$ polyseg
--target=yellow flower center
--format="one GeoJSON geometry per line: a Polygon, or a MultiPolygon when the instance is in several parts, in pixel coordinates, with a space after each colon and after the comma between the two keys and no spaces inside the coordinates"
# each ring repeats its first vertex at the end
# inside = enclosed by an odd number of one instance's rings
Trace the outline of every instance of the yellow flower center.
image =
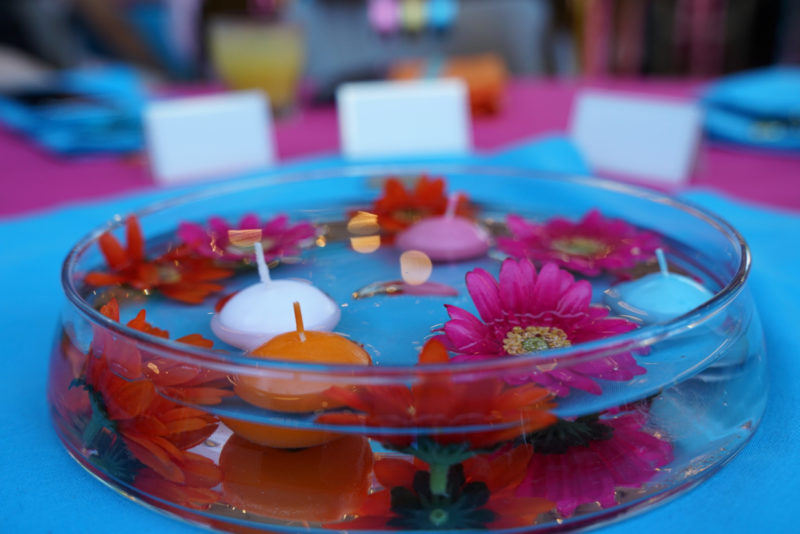
{"type": "Polygon", "coordinates": [[[606,255],[609,251],[608,245],[602,241],[594,238],[577,236],[568,238],[554,240],[551,244],[552,248],[556,251],[571,255],[584,256],[589,256],[593,257],[606,255]]]}
{"type": "Polygon", "coordinates": [[[571,346],[571,344],[566,333],[562,330],[556,327],[529,326],[524,329],[518,326],[516,326],[507,333],[502,345],[508,355],[517,355],[557,348],[571,346]]]}

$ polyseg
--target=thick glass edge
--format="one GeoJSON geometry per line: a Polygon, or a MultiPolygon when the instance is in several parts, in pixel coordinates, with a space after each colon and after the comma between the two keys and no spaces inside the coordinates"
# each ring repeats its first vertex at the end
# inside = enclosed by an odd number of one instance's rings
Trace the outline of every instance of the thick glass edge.
{"type": "Polygon", "coordinates": [[[406,163],[398,164],[333,166],[314,170],[279,169],[254,176],[241,177],[229,181],[204,183],[199,190],[155,203],[130,213],[117,216],[95,228],[78,241],[65,258],[61,271],[61,283],[68,301],[89,321],[136,342],[148,350],[160,352],[176,360],[228,371],[231,365],[251,367],[254,372],[279,371],[304,371],[313,374],[393,379],[458,370],[458,374],[485,373],[496,374],[543,362],[543,354],[520,355],[513,358],[419,366],[413,365],[377,367],[314,364],[257,358],[205,349],[155,337],[111,320],[93,308],[79,295],[70,275],[78,257],[104,233],[121,227],[128,215],[142,216],[217,195],[234,193],[256,187],[304,181],[376,175],[427,173],[432,174],[460,173],[489,174],[513,177],[564,181],[628,195],[675,208],[710,224],[739,248],[741,258],[737,271],[727,285],[706,303],[685,314],[666,322],[645,326],[626,333],[574,346],[548,351],[544,361],[570,360],[570,365],[608,355],[651,345],[661,340],[679,335],[707,321],[734,300],[744,288],[751,267],[751,253],[746,241],[732,225],[719,216],[699,206],[651,189],[589,176],[570,175],[508,167],[456,164],[436,164],[406,163]]]}

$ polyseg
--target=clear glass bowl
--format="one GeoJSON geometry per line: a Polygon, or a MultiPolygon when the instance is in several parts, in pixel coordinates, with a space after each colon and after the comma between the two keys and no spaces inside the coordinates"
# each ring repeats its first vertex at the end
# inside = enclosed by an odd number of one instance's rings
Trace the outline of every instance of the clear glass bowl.
{"type": "MultiPolygon", "coordinates": [[[[48,391],[55,427],[69,453],[94,476],[127,496],[181,518],[228,531],[248,527],[273,531],[485,529],[503,531],[562,530],[607,522],[643,509],[701,482],[740,450],[757,428],[765,406],[767,388],[761,326],[746,286],[750,254],[739,233],[714,215],[660,194],[590,178],[540,175],[530,172],[457,167],[375,167],[277,175],[212,186],[197,194],[148,208],[135,215],[146,238],[141,244],[127,218],[117,217],[79,241],[65,261],[62,277],[67,301],[52,355],[48,391]],[[219,234],[187,251],[177,230],[187,220],[202,225],[216,215],[234,223],[249,212],[265,220],[285,213],[293,223],[312,222],[315,234],[297,250],[270,258],[272,280],[307,279],[336,302],[342,315],[335,330],[367,351],[373,365],[350,363],[337,344],[313,344],[296,332],[285,335],[308,361],[272,344],[252,355],[216,339],[210,325],[223,296],[259,282],[246,245],[227,247],[233,258],[199,259],[200,249],[224,245],[219,234]],[[470,216],[492,236],[488,252],[463,261],[398,263],[401,254],[391,228],[420,214],[413,206],[378,204],[385,176],[413,178],[422,172],[445,179],[447,191],[467,194],[470,216]],[[634,314],[610,320],[605,291],[656,272],[653,243],[665,249],[671,275],[698,282],[714,295],[675,317],[649,323],[634,314]],[[537,258],[535,284],[529,260],[508,259],[508,214],[517,214],[540,232],[553,217],[567,218],[567,235],[550,242],[552,260],[601,258],[612,250],[601,234],[623,231],[632,262],[567,265],[576,277],[537,258]],[[592,209],[599,209],[605,222],[574,226],[592,209]],[[502,265],[500,298],[494,286],[502,265]],[[606,229],[589,236],[587,226],[606,229]],[[327,357],[346,363],[319,363],[327,357]]],[[[440,190],[421,194],[416,205],[445,209],[440,190]]],[[[657,308],[665,297],[663,293],[650,299],[657,308]]]]}

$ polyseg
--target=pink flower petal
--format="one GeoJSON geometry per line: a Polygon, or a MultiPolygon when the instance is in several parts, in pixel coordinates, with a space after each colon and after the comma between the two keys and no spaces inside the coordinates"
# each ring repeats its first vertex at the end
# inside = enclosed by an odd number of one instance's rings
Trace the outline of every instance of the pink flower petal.
{"type": "Polygon", "coordinates": [[[592,291],[591,285],[588,281],[582,280],[568,287],[562,294],[557,306],[560,313],[569,314],[576,314],[587,309],[591,303],[592,291]]]}
{"type": "Polygon", "coordinates": [[[657,469],[671,462],[673,458],[671,445],[667,441],[659,439],[643,430],[643,418],[641,412],[619,416],[613,419],[601,419],[602,423],[614,429],[610,439],[591,441],[588,446],[574,445],[564,452],[550,454],[534,453],[528,466],[526,476],[517,489],[517,496],[545,498],[556,502],[558,512],[564,517],[570,517],[580,505],[599,502],[602,507],[607,508],[616,505],[616,489],[621,488],[638,488],[652,479],[657,473],[657,469]]]}
{"type": "Polygon", "coordinates": [[[507,259],[502,264],[499,276],[499,296],[504,310],[509,313],[525,313],[534,285],[525,278],[523,268],[526,264],[532,266],[529,261],[515,261],[511,259],[507,259]]]}
{"type": "Polygon", "coordinates": [[[256,229],[260,228],[259,217],[254,214],[250,213],[244,215],[239,222],[238,229],[256,229]]]}
{"type": "Polygon", "coordinates": [[[489,322],[501,317],[503,312],[499,296],[497,284],[494,279],[489,273],[482,269],[478,268],[470,272],[466,275],[466,286],[475,306],[481,317],[484,321],[489,322]]]}

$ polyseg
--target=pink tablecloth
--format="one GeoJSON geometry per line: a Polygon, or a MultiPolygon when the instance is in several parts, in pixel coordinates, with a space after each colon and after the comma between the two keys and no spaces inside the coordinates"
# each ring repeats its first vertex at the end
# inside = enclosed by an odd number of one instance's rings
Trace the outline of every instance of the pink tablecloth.
{"type": "MultiPolygon", "coordinates": [[[[143,157],[96,157],[77,159],[61,159],[40,150],[26,140],[0,128],[0,172],[4,191],[0,198],[0,216],[47,208],[66,202],[98,198],[134,190],[154,187],[143,157]]],[[[495,150],[543,133],[564,131],[567,127],[572,101],[577,91],[585,87],[602,87],[642,93],[690,98],[696,95],[701,86],[691,82],[642,81],[564,82],[545,80],[519,80],[508,87],[503,114],[493,118],[477,119],[474,123],[474,137],[477,148],[482,151],[495,150]]],[[[772,206],[800,210],[800,156],[752,151],[746,149],[705,144],[701,149],[698,164],[689,186],[711,188],[741,199],[772,206]]],[[[339,144],[335,110],[331,107],[304,110],[277,123],[276,132],[280,160],[337,152],[339,144]]]]}

